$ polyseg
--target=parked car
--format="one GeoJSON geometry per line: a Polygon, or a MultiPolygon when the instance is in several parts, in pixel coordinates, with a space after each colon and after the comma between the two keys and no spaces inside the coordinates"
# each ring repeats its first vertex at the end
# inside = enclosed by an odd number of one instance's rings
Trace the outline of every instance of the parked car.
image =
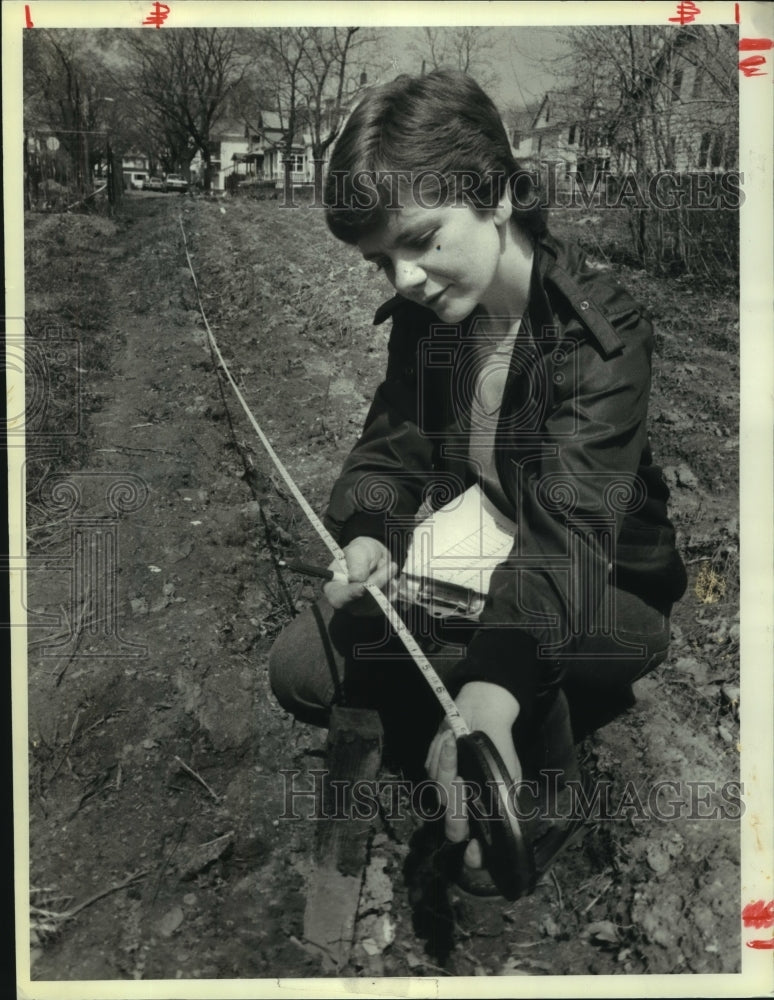
{"type": "Polygon", "coordinates": [[[164,180],[160,177],[150,176],[144,181],[142,186],[143,190],[162,191],[166,191],[167,187],[164,180]]]}
{"type": "Polygon", "coordinates": [[[143,172],[134,172],[129,175],[129,185],[131,189],[143,189],[144,184],[148,177],[147,173],[143,172]]]}
{"type": "Polygon", "coordinates": [[[188,188],[188,182],[180,174],[169,174],[166,178],[166,189],[169,191],[187,192],[188,188]]]}

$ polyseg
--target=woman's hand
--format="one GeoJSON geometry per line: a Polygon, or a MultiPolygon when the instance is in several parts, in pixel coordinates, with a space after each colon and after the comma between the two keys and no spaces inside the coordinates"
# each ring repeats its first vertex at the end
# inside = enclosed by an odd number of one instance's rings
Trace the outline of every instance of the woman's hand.
{"type": "MultiPolygon", "coordinates": [[[[372,614],[378,612],[378,608],[367,595],[366,586],[371,585],[384,589],[397,571],[397,565],[391,560],[389,551],[384,544],[374,538],[363,536],[355,539],[345,547],[347,583],[340,579],[335,579],[325,584],[323,591],[330,604],[336,609],[346,608],[350,614],[372,614]]],[[[333,561],[329,568],[336,573],[341,574],[343,569],[338,561],[333,561]]]]}
{"type": "MultiPolygon", "coordinates": [[[[512,728],[520,711],[518,701],[507,689],[493,683],[476,681],[464,685],[456,700],[457,708],[471,731],[482,731],[490,738],[498,751],[509,774],[511,782],[521,781],[521,770],[513,743],[512,728]]],[[[455,843],[469,838],[469,827],[463,804],[463,783],[457,772],[456,740],[445,721],[430,746],[425,764],[428,775],[444,789],[447,805],[445,821],[446,838],[455,843]]],[[[481,867],[482,859],[480,845],[473,839],[466,849],[464,860],[470,867],[481,867]]]]}

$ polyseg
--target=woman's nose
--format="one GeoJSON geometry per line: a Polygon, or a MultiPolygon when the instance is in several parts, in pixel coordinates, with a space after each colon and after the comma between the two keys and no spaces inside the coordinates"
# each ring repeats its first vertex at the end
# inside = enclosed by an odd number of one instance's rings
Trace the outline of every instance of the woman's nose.
{"type": "Polygon", "coordinates": [[[423,269],[418,263],[405,260],[399,260],[395,262],[394,283],[396,290],[402,294],[410,293],[415,291],[423,285],[426,279],[426,275],[423,269]]]}

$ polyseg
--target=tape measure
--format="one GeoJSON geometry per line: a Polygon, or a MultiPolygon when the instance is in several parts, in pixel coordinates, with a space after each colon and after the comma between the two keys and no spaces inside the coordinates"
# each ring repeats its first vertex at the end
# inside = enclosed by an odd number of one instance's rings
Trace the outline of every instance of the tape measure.
{"type": "MultiPolygon", "coordinates": [[[[470,800],[469,821],[472,836],[480,841],[485,865],[499,891],[508,899],[516,899],[534,888],[534,862],[514,809],[512,779],[490,738],[481,731],[470,731],[450,694],[393,605],[379,587],[367,584],[366,589],[376,602],[428,683],[443,711],[456,740],[459,775],[474,794],[470,800]]],[[[212,348],[233,390],[252,426],[290,492],[339,566],[342,573],[348,576],[345,554],[302,494],[257,422],[225,362],[205,314],[189,251],[181,213],[179,219],[187,261],[195,287],[199,307],[212,348]]]]}

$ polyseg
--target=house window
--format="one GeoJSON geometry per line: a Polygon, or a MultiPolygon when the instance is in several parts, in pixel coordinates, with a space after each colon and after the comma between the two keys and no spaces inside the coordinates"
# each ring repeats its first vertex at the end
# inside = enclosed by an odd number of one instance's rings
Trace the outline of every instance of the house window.
{"type": "Polygon", "coordinates": [[[568,144],[572,145],[575,141],[576,129],[576,125],[574,124],[570,126],[568,137],[568,144]]]}
{"type": "Polygon", "coordinates": [[[295,173],[304,171],[304,153],[291,153],[288,158],[291,165],[291,171],[295,173]]]}
{"type": "Polygon", "coordinates": [[[691,95],[692,98],[698,98],[701,93],[704,77],[704,71],[698,66],[695,71],[691,95]]]}
{"type": "Polygon", "coordinates": [[[512,136],[512,145],[517,148],[520,144],[522,139],[521,135],[518,131],[514,130],[512,136]]]}
{"type": "Polygon", "coordinates": [[[682,84],[683,76],[683,69],[676,69],[673,75],[673,79],[672,83],[675,94],[679,97],[682,84]]]}
{"type": "Polygon", "coordinates": [[[538,140],[538,152],[539,154],[542,150],[543,138],[541,135],[538,140]]]}

